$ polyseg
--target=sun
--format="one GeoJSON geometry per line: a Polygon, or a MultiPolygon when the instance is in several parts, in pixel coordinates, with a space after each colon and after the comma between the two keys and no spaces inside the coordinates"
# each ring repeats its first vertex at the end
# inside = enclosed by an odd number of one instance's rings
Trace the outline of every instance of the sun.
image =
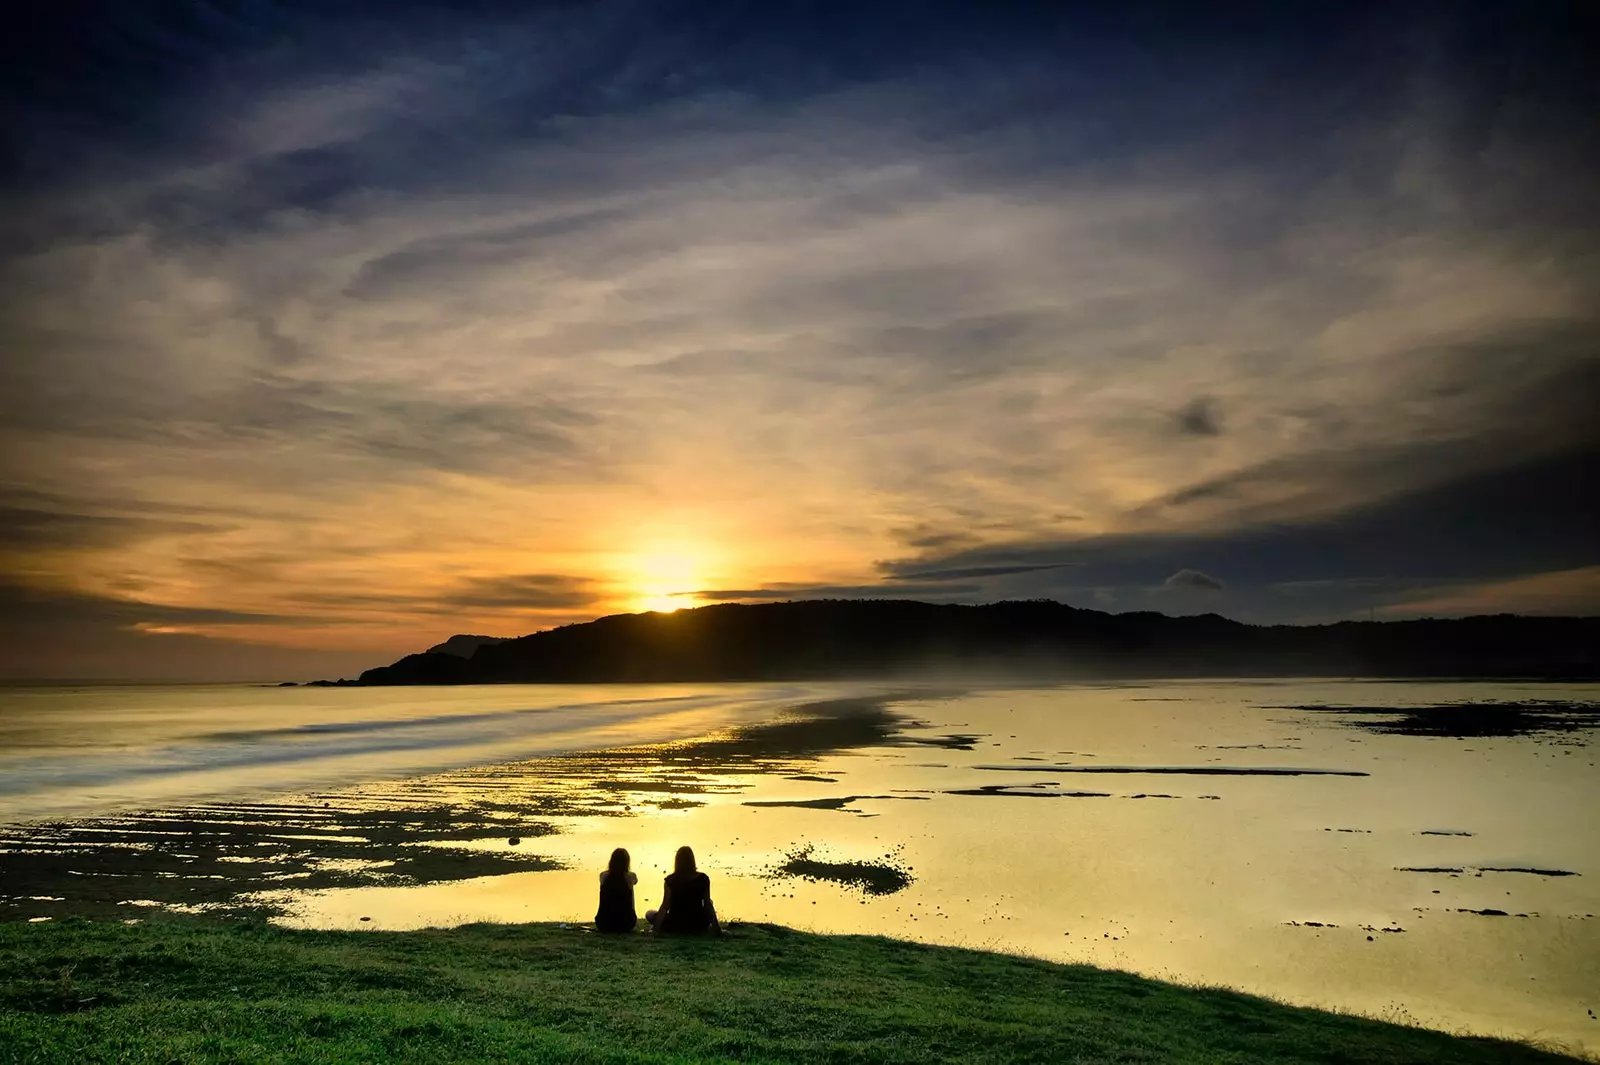
{"type": "Polygon", "coordinates": [[[673,548],[639,553],[629,560],[627,582],[631,587],[633,604],[636,610],[668,613],[700,604],[695,594],[702,586],[702,566],[697,556],[685,550],[673,548]]]}
{"type": "Polygon", "coordinates": [[[638,610],[664,613],[671,613],[693,604],[686,592],[672,595],[650,596],[640,598],[637,602],[638,610]]]}

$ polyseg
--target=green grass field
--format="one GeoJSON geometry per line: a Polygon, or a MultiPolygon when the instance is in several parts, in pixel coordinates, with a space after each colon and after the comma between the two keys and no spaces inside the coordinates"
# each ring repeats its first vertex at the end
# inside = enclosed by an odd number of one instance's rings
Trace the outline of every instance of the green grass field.
{"type": "Polygon", "coordinates": [[[772,926],[735,925],[722,940],[612,938],[547,925],[479,926],[405,933],[294,932],[259,923],[169,919],[134,926],[73,920],[44,924],[0,923],[0,1062],[354,1062],[358,1061],[795,1062],[1551,1062],[1572,1060],[1519,1044],[1464,1038],[1280,1004],[1230,991],[1186,988],[1112,971],[876,938],[817,936],[772,926]]]}

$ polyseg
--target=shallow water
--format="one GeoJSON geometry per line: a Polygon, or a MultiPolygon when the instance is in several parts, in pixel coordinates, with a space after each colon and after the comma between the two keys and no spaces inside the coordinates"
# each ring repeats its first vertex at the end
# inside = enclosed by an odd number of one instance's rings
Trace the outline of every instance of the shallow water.
{"type": "Polygon", "coordinates": [[[1600,685],[1276,681],[940,691],[840,685],[416,689],[63,689],[0,692],[0,842],[0,913],[19,920],[79,911],[133,918],[144,908],[266,909],[293,926],[399,929],[468,921],[585,920],[594,909],[596,873],[614,845],[633,851],[643,911],[679,843],[696,847],[724,919],[773,921],[821,931],[876,933],[1083,961],[1441,1027],[1600,1047],[1600,848],[1600,786],[1592,743],[1600,685]]]}

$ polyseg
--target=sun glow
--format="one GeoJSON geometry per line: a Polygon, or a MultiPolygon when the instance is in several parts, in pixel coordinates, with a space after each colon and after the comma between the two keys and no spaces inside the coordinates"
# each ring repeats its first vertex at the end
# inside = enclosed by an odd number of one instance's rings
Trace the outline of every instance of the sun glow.
{"type": "Polygon", "coordinates": [[[636,610],[668,613],[688,607],[700,605],[695,593],[702,587],[702,567],[697,556],[681,550],[669,549],[642,553],[631,558],[629,564],[629,583],[633,591],[632,604],[636,610]]]}

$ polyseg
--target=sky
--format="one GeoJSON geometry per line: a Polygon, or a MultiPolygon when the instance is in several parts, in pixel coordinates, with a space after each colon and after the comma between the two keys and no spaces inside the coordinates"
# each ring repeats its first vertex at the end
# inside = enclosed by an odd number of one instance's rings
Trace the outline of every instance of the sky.
{"type": "Polygon", "coordinates": [[[1214,612],[1260,624],[1492,613],[1600,613],[1600,135],[1593,20],[1577,3],[977,4],[770,2],[355,3],[348,0],[79,0],[6,17],[0,85],[0,677],[306,678],[356,672],[462,632],[514,635],[616,612],[817,597],[894,596],[955,603],[1043,597],[1108,611],[1214,612]]]}

